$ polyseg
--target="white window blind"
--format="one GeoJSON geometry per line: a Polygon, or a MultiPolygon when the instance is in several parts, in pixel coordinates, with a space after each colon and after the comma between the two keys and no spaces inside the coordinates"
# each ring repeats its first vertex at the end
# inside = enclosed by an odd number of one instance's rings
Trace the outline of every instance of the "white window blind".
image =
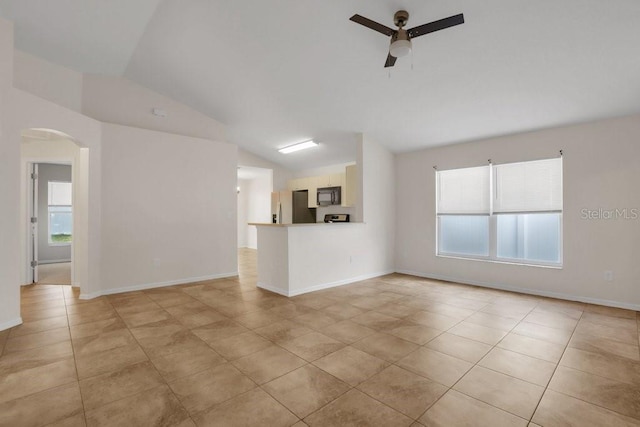
{"type": "Polygon", "coordinates": [[[494,166],[495,170],[495,198],[493,208],[494,213],[557,212],[561,212],[563,207],[562,194],[562,158],[498,165],[494,166]]]}
{"type": "Polygon", "coordinates": [[[72,206],[72,184],[67,182],[58,182],[48,181],[48,206],[72,206]]]}
{"type": "Polygon", "coordinates": [[[437,189],[438,193],[437,210],[438,215],[490,215],[490,166],[477,167],[451,170],[437,171],[437,189]]]}

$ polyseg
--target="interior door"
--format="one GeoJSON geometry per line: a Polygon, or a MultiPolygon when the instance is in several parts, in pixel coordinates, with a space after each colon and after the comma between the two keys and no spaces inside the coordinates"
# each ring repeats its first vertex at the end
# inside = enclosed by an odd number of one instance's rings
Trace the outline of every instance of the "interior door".
{"type": "Polygon", "coordinates": [[[31,165],[30,180],[30,228],[30,234],[31,258],[30,262],[32,283],[37,283],[38,279],[38,165],[34,163],[31,165]]]}

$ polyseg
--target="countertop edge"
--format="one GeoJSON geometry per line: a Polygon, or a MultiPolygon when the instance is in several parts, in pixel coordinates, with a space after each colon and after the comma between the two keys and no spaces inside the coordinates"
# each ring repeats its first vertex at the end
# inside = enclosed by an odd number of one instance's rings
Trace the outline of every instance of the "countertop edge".
{"type": "Polygon", "coordinates": [[[366,224],[363,222],[353,222],[331,223],[326,223],[322,222],[320,223],[312,223],[290,224],[284,224],[262,223],[248,223],[248,225],[258,226],[275,227],[285,228],[290,227],[304,227],[327,226],[343,226],[351,224],[359,225],[366,224]]]}

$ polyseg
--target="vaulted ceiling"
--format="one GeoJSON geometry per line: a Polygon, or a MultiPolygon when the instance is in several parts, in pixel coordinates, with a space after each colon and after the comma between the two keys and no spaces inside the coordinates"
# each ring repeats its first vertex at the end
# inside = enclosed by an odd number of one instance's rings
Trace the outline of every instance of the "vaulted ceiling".
{"type": "Polygon", "coordinates": [[[15,22],[17,48],[82,72],[122,75],[142,85],[169,96],[227,124],[229,141],[268,159],[293,169],[354,161],[356,133],[363,132],[397,152],[640,112],[640,2],[633,0],[540,0],[426,0],[333,1],[287,0],[0,0],[0,15],[15,22]],[[387,37],[349,21],[355,12],[392,27],[394,11],[408,9],[410,27],[464,12],[466,24],[414,39],[414,54],[400,59],[393,70],[383,68],[389,44],[387,37]],[[311,137],[322,144],[319,148],[287,156],[278,153],[276,149],[311,137]]]}

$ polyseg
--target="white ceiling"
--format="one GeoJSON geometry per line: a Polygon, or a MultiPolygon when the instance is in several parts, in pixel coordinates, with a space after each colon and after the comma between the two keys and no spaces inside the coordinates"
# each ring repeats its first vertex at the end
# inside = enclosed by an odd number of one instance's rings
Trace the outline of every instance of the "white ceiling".
{"type": "Polygon", "coordinates": [[[632,113],[640,111],[640,3],[636,0],[485,0],[378,0],[311,1],[307,0],[135,0],[0,0],[0,15],[16,22],[16,40],[18,48],[82,71],[121,75],[180,101],[228,125],[228,141],[293,170],[354,161],[356,134],[362,131],[397,152],[632,113]],[[402,58],[391,72],[383,68],[389,42],[384,36],[348,20],[355,12],[391,27],[393,12],[403,8],[410,12],[409,27],[463,12],[467,23],[415,39],[413,57],[402,58]],[[311,138],[321,143],[319,148],[286,156],[275,149],[311,138]]]}

